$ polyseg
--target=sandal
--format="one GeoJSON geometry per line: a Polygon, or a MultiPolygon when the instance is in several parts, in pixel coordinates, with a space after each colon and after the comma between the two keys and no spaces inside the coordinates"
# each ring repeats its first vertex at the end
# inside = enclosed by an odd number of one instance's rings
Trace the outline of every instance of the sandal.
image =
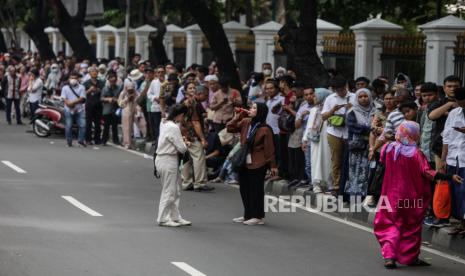
{"type": "Polygon", "coordinates": [[[384,262],[384,267],[387,269],[393,269],[397,268],[396,262],[394,260],[390,259],[385,259],[384,262]]]}

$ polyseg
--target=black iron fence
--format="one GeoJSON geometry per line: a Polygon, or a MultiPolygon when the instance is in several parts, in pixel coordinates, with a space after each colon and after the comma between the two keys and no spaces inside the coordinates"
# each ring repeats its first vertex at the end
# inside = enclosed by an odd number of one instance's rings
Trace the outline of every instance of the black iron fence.
{"type": "Polygon", "coordinates": [[[353,33],[340,33],[342,34],[329,35],[323,36],[323,51],[322,55],[323,59],[323,63],[326,69],[334,69],[340,74],[348,78],[352,78],[354,75],[354,69],[355,63],[354,59],[355,55],[355,38],[353,33]]]}
{"type": "Polygon", "coordinates": [[[454,75],[458,76],[459,77],[463,80],[465,80],[465,33],[464,33],[457,36],[457,41],[455,42],[454,55],[454,75]]]}
{"type": "Polygon", "coordinates": [[[397,73],[401,72],[407,74],[410,78],[413,84],[423,82],[425,73],[425,59],[426,47],[425,36],[420,34],[414,35],[398,35],[382,36],[382,53],[380,57],[382,64],[382,74],[390,79],[394,79],[397,73]]]}

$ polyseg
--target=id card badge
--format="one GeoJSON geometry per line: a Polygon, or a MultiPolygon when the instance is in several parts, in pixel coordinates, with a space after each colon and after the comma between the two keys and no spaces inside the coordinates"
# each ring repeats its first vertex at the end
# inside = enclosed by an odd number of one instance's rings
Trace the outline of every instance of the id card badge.
{"type": "Polygon", "coordinates": [[[246,160],[246,164],[252,164],[252,160],[250,152],[248,155],[247,153],[246,160]]]}

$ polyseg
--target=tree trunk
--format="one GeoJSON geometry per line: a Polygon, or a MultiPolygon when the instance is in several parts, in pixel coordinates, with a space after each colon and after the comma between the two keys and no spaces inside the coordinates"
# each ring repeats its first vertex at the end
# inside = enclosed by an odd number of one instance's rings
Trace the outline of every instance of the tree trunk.
{"type": "Polygon", "coordinates": [[[151,47],[150,51],[152,55],[154,64],[159,65],[163,65],[167,63],[168,59],[165,47],[163,43],[165,32],[166,34],[166,26],[164,22],[161,17],[160,6],[159,0],[153,0],[147,2],[145,17],[148,23],[158,29],[157,30],[155,35],[150,35],[151,47]],[[149,6],[152,5],[153,9],[149,6]],[[150,13],[151,10],[154,13],[150,13]]]}
{"type": "Polygon", "coordinates": [[[232,15],[232,3],[231,1],[233,0],[225,0],[225,22],[227,22],[231,21],[232,15]]]}
{"type": "MultiPolygon", "coordinates": [[[[286,22],[286,5],[285,0],[277,0],[277,4],[276,13],[277,22],[281,24],[285,24],[286,22]]],[[[308,0],[304,0],[300,2],[304,2],[308,0]]]]}
{"type": "Polygon", "coordinates": [[[245,0],[246,16],[246,25],[251,28],[254,27],[253,9],[252,0],[245,0]]]}
{"type": "Polygon", "coordinates": [[[217,63],[220,74],[229,77],[231,80],[231,87],[232,87],[241,91],[240,79],[230,46],[223,28],[219,20],[208,7],[204,0],[183,0],[184,6],[188,12],[190,12],[204,34],[212,50],[214,55],[217,59],[217,63]]]}
{"type": "Polygon", "coordinates": [[[45,60],[52,59],[56,57],[53,51],[52,46],[50,42],[47,34],[45,34],[44,30],[47,20],[47,14],[46,1],[41,0],[37,0],[35,13],[33,18],[26,22],[23,29],[28,35],[32,40],[37,48],[41,59],[45,60]]]}
{"type": "Polygon", "coordinates": [[[48,35],[45,34],[43,30],[45,28],[41,28],[40,25],[28,24],[26,24],[23,29],[33,41],[37,49],[42,60],[48,60],[56,58],[55,54],[50,43],[48,35]]]}
{"type": "Polygon", "coordinates": [[[86,13],[87,0],[78,0],[78,10],[76,16],[70,16],[64,5],[62,4],[61,0],[49,0],[53,9],[57,24],[57,26],[60,32],[70,45],[77,59],[80,60],[88,59],[92,61],[96,60],[95,54],[91,46],[84,33],[83,26],[84,21],[86,13]]]}
{"type": "Polygon", "coordinates": [[[0,32],[0,52],[6,53],[7,52],[7,48],[8,48],[6,44],[6,42],[4,36],[2,32],[0,32]]]}
{"type": "Polygon", "coordinates": [[[316,26],[317,16],[317,0],[307,0],[301,1],[299,18],[300,26],[298,26],[293,22],[288,22],[278,33],[280,42],[287,56],[288,60],[289,69],[294,70],[298,80],[302,81],[307,85],[311,85],[315,87],[327,87],[329,76],[320,59],[316,52],[317,30],[316,26]]]}

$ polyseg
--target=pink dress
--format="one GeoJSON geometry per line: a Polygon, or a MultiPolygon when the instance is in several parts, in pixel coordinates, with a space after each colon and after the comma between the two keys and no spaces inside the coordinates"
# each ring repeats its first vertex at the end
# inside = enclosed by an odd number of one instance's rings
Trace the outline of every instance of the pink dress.
{"type": "Polygon", "coordinates": [[[431,186],[430,182],[436,173],[435,171],[431,169],[424,154],[416,147],[411,151],[409,155],[398,154],[397,160],[394,160],[395,150],[386,151],[387,145],[382,149],[381,160],[385,160],[385,172],[382,189],[380,203],[379,208],[374,221],[374,233],[381,246],[382,254],[385,259],[392,259],[402,264],[410,264],[417,260],[420,253],[422,225],[426,209],[429,205],[431,198],[431,186]],[[380,206],[388,206],[387,201],[393,210],[391,211],[386,208],[380,208],[380,206]]]}

